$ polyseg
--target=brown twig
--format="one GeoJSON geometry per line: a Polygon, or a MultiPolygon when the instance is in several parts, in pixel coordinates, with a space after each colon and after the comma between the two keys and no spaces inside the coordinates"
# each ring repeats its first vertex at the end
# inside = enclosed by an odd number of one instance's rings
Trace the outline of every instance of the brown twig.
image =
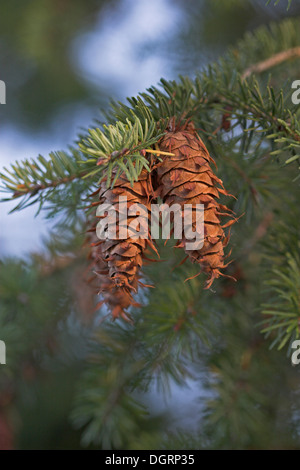
{"type": "Polygon", "coordinates": [[[253,73],[261,73],[266,71],[271,68],[280,64],[285,61],[297,58],[300,58],[300,46],[291,48],[276,54],[272,56],[267,59],[252,65],[245,70],[241,76],[242,80],[246,79],[253,73]]]}
{"type": "Polygon", "coordinates": [[[71,182],[76,179],[82,178],[86,173],[85,171],[78,174],[58,179],[59,180],[49,182],[49,183],[31,185],[30,187],[26,187],[25,185],[19,185],[20,188],[20,186],[24,187],[24,189],[15,191],[12,198],[16,198],[29,194],[32,196],[36,195],[39,191],[43,190],[57,187],[57,186],[71,182]]]}

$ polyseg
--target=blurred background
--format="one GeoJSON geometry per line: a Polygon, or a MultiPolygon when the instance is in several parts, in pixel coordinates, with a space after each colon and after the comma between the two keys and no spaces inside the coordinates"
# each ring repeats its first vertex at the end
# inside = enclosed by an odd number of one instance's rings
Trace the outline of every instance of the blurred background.
{"type": "MultiPolygon", "coordinates": [[[[292,7],[287,13],[285,0],[275,6],[265,6],[265,0],[229,0],[225,2],[214,0],[159,0],[135,2],[131,0],[72,0],[45,0],[41,1],[25,0],[21,2],[13,1],[0,7],[0,77],[7,85],[7,104],[0,107],[0,161],[2,166],[19,159],[45,155],[54,150],[65,149],[73,142],[81,128],[86,128],[98,117],[111,98],[123,100],[128,96],[133,96],[158,82],[160,78],[175,79],[180,74],[193,75],[210,61],[216,58],[247,31],[272,20],[278,20],[287,15],[295,15],[299,9],[299,2],[294,2],[292,7]]],[[[41,235],[48,232],[48,224],[34,218],[35,208],[7,217],[10,205],[0,205],[1,228],[0,235],[0,254],[25,255],[28,251],[42,246],[41,235]]]]}
{"type": "MultiPolygon", "coordinates": [[[[7,89],[7,105],[0,105],[0,166],[4,167],[16,160],[35,157],[39,154],[47,156],[50,151],[64,149],[73,142],[80,130],[92,124],[94,118],[99,118],[112,98],[123,101],[128,96],[133,96],[158,82],[160,78],[175,79],[181,74],[192,76],[209,62],[216,58],[245,34],[260,25],[300,14],[300,1],[294,1],[290,10],[286,12],[286,2],[282,1],[276,6],[265,6],[265,0],[161,0],[33,0],[11,0],[0,5],[0,79],[5,81],[7,89]]],[[[13,403],[6,416],[0,414],[0,447],[5,448],[75,448],[80,447],[79,433],[72,431],[68,418],[69,399],[73,392],[74,379],[78,372],[75,360],[69,371],[69,381],[63,380],[65,373],[63,367],[58,367],[55,373],[37,377],[33,358],[27,358],[22,369],[21,396],[15,396],[14,391],[6,386],[6,394],[0,396],[0,406],[13,403]],[[12,432],[9,422],[14,422],[18,432],[12,432]]],[[[44,240],[52,226],[52,221],[44,219],[42,215],[35,219],[36,207],[8,215],[12,203],[0,204],[0,258],[15,257],[10,278],[18,277],[22,279],[24,293],[19,300],[20,305],[26,305],[26,293],[36,281],[28,279],[22,260],[27,260],[30,253],[44,251],[44,240]]],[[[174,386],[168,399],[164,401],[160,392],[153,391],[147,399],[153,406],[156,414],[165,413],[173,414],[173,422],[191,428],[194,400],[199,397],[199,390],[191,378],[186,388],[174,386]]],[[[74,333],[69,332],[70,350],[77,344],[79,334],[83,350],[73,354],[84,354],[84,338],[89,332],[74,328],[74,333]]],[[[32,341],[49,342],[54,349],[52,334],[43,333],[43,338],[32,337],[32,341]]],[[[57,295],[58,286],[53,284],[52,296],[57,295]]],[[[0,276],[3,284],[7,277],[6,273],[0,276]]],[[[27,325],[24,334],[30,335],[30,329],[27,325]]],[[[5,381],[12,382],[12,377],[5,377],[5,381]]],[[[0,379],[4,367],[0,367],[0,379]]],[[[22,344],[22,336],[17,339],[22,344]]]]}

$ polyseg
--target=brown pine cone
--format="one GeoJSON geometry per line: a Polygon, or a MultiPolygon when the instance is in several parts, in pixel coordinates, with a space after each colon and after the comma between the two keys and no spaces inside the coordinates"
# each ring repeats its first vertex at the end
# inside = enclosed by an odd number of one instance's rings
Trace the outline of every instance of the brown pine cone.
{"type": "Polygon", "coordinates": [[[139,279],[139,274],[146,251],[150,248],[156,251],[149,232],[150,225],[151,207],[150,198],[153,193],[150,175],[145,169],[141,174],[138,181],[134,183],[132,187],[125,176],[118,177],[113,189],[106,189],[106,179],[102,181],[99,190],[99,206],[108,204],[115,209],[115,216],[106,213],[99,216],[100,224],[104,217],[107,224],[105,228],[99,226],[93,229],[102,239],[92,244],[91,254],[103,299],[101,303],[107,304],[114,319],[121,316],[128,321],[129,317],[126,311],[129,307],[138,305],[133,299],[133,294],[137,292],[139,284],[145,286],[139,279]],[[119,203],[119,197],[126,198],[126,202],[124,206],[129,212],[127,220],[122,223],[120,216],[123,210],[119,203]],[[111,237],[109,231],[117,220],[115,236],[111,237]],[[145,210],[137,212],[133,206],[137,204],[142,204],[145,210]],[[124,229],[128,232],[124,239],[124,229]],[[130,209],[135,212],[130,214],[130,209]],[[140,232],[140,236],[135,232],[140,232]]]}
{"type": "MultiPolygon", "coordinates": [[[[188,123],[180,128],[170,130],[163,138],[160,144],[160,150],[176,154],[165,159],[157,165],[157,176],[158,192],[164,202],[170,206],[178,203],[183,210],[185,204],[204,204],[204,242],[202,248],[195,250],[187,249],[187,240],[184,234],[178,245],[184,248],[191,261],[199,264],[201,268],[209,277],[206,284],[206,289],[211,286],[215,278],[225,275],[221,272],[228,265],[224,263],[224,248],[229,240],[229,235],[225,237],[224,228],[228,227],[236,221],[229,209],[218,202],[219,194],[231,196],[224,188],[222,181],[215,175],[211,167],[211,163],[215,164],[204,144],[192,124],[188,123]],[[221,226],[222,216],[231,216],[232,220],[221,226]]],[[[195,219],[193,215],[193,230],[196,226],[195,219]]]]}

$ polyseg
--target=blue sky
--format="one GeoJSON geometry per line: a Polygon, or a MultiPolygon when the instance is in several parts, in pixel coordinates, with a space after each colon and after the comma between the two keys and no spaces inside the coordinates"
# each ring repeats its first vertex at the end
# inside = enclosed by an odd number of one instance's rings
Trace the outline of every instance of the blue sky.
{"type": "MultiPolygon", "coordinates": [[[[75,38],[70,53],[80,75],[86,80],[96,83],[103,83],[118,91],[123,98],[134,95],[159,81],[161,77],[172,78],[172,68],[164,56],[160,54],[154,44],[169,42],[176,30],[176,25],[179,20],[179,11],[170,0],[138,0],[123,0],[117,8],[108,7],[99,17],[96,27],[91,31],[75,38]],[[143,54],[144,47],[154,46],[147,54],[143,54]]],[[[69,128],[68,136],[60,132],[60,125],[52,125],[39,134],[29,133],[13,126],[0,127],[0,166],[2,167],[17,160],[34,158],[39,154],[46,156],[53,150],[66,149],[75,137],[80,127],[89,125],[93,117],[90,109],[66,109],[58,119],[58,122],[67,121],[69,128]]],[[[13,208],[13,203],[0,204],[0,254],[23,256],[30,251],[39,251],[42,247],[42,235],[46,235],[51,225],[40,216],[35,219],[36,208],[32,207],[20,212],[8,215],[9,210],[13,208]]]]}

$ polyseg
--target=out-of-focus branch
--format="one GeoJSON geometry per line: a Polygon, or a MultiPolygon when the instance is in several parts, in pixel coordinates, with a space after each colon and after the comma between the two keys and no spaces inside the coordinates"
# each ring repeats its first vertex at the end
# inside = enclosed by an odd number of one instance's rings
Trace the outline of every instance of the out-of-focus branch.
{"type": "Polygon", "coordinates": [[[300,58],[300,48],[299,46],[281,52],[274,55],[265,60],[259,62],[248,67],[242,74],[242,80],[244,80],[254,73],[261,73],[280,64],[285,61],[297,58],[300,58]]]}

